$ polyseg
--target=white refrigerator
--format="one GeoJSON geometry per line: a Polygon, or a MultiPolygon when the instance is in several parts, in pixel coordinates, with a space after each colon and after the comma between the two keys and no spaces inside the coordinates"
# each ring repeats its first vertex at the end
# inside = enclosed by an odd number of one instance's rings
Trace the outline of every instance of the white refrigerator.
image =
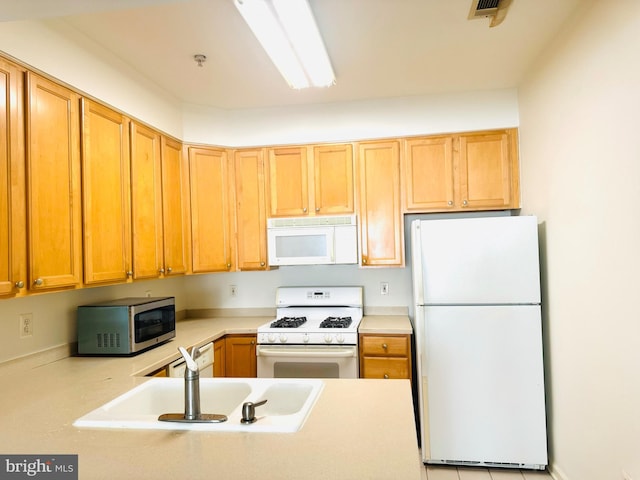
{"type": "Polygon", "coordinates": [[[418,396],[422,458],[425,463],[537,469],[545,469],[548,462],[544,386],[537,218],[532,216],[496,217],[416,220],[411,223],[412,270],[415,306],[415,330],[418,396]]]}

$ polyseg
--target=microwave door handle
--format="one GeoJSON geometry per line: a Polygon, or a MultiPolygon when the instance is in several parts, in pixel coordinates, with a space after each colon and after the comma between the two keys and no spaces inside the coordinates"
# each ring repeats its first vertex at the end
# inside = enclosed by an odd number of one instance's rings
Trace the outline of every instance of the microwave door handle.
{"type": "Polygon", "coordinates": [[[336,235],[334,230],[331,234],[332,240],[330,243],[330,253],[329,251],[330,257],[330,261],[331,263],[335,263],[335,249],[336,235]]]}

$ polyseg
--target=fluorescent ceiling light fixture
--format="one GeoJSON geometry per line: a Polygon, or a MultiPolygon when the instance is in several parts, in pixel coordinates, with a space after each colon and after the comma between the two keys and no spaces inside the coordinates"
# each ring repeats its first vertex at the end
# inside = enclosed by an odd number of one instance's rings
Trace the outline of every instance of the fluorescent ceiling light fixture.
{"type": "Polygon", "coordinates": [[[292,88],[300,89],[312,86],[327,87],[335,83],[335,76],[328,56],[307,0],[234,0],[234,4],[264,49],[285,79],[292,88]]]}

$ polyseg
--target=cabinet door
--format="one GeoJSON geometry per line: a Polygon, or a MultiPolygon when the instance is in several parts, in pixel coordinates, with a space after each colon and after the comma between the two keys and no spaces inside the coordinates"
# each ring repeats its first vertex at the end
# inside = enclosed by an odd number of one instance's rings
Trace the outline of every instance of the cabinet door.
{"type": "Polygon", "coordinates": [[[83,203],[85,283],[90,284],[103,282],[126,281],[132,274],[131,267],[130,192],[129,122],[126,117],[98,103],[83,99],[82,169],[83,203]]]}
{"type": "Polygon", "coordinates": [[[340,145],[314,146],[313,162],[314,166],[314,211],[319,214],[342,214],[354,212],[353,154],[352,145],[348,144],[340,145]]]}
{"type": "Polygon", "coordinates": [[[403,184],[403,203],[405,211],[446,211],[456,207],[455,202],[453,150],[453,137],[447,137],[421,138],[409,139],[404,142],[404,154],[402,160],[403,184]]]}
{"type": "Polygon", "coordinates": [[[27,128],[27,216],[29,271],[29,287],[36,290],[59,287],[76,286],[80,283],[82,270],[81,257],[82,236],[81,231],[79,113],[79,96],[71,91],[28,71],[27,128]]]}
{"type": "Polygon", "coordinates": [[[480,133],[460,136],[459,152],[460,196],[461,207],[471,209],[489,209],[518,208],[519,202],[517,148],[516,129],[512,129],[504,131],[480,133]]]}
{"type": "Polygon", "coordinates": [[[163,268],[163,244],[162,199],[161,151],[160,143],[162,138],[156,130],[131,122],[131,209],[132,219],[133,273],[134,279],[155,278],[159,277],[163,268]]]}
{"type": "Polygon", "coordinates": [[[362,258],[362,265],[371,266],[401,266],[403,262],[403,219],[400,208],[399,153],[399,144],[396,140],[385,142],[367,142],[358,144],[359,203],[360,223],[360,234],[362,258]]]}
{"type": "Polygon", "coordinates": [[[19,293],[26,283],[25,195],[24,156],[24,134],[23,87],[24,71],[15,65],[0,59],[0,295],[11,295],[19,293]]]}
{"type": "Polygon", "coordinates": [[[162,136],[162,164],[163,220],[164,254],[164,275],[185,274],[188,270],[188,206],[189,184],[188,165],[184,157],[181,143],[162,136]]]}
{"type": "Polygon", "coordinates": [[[307,147],[292,147],[288,148],[274,148],[269,150],[268,169],[269,175],[268,179],[269,197],[269,213],[270,217],[279,216],[298,216],[308,214],[309,203],[307,147]]]}
{"type": "Polygon", "coordinates": [[[267,264],[266,211],[264,181],[264,149],[244,150],[234,152],[235,197],[237,242],[237,269],[242,270],[266,270],[267,264]]]}
{"type": "Polygon", "coordinates": [[[192,256],[192,267],[194,273],[222,271],[228,271],[232,267],[229,220],[229,182],[228,167],[226,151],[217,149],[199,148],[189,148],[189,155],[191,200],[192,256]]]}
{"type": "Polygon", "coordinates": [[[224,337],[214,341],[214,354],[213,377],[226,377],[226,356],[225,339],[224,337]]]}
{"type": "Polygon", "coordinates": [[[256,344],[256,335],[227,335],[225,339],[226,360],[225,365],[226,377],[246,377],[251,378],[256,377],[257,373],[256,344]]]}

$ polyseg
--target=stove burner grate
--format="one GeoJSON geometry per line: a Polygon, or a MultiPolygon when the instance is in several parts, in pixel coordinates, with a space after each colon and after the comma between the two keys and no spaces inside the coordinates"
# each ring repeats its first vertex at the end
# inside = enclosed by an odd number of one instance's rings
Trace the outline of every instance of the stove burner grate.
{"type": "Polygon", "coordinates": [[[352,317],[328,317],[320,323],[319,328],[347,328],[351,325],[352,321],[352,317]]]}
{"type": "Polygon", "coordinates": [[[272,328],[297,328],[303,324],[307,321],[306,317],[284,317],[271,323],[270,326],[272,328]]]}

